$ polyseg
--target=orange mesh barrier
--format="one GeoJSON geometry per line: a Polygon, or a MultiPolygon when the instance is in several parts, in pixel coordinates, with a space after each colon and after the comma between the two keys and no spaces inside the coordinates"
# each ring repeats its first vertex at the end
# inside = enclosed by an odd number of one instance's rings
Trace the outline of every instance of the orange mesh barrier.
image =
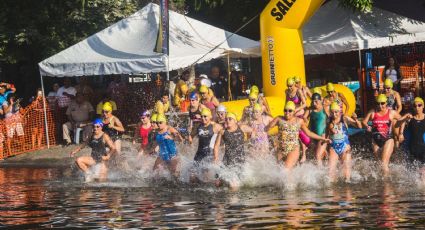
{"type": "MultiPolygon", "coordinates": [[[[41,97],[39,100],[35,100],[30,105],[25,108],[21,108],[19,112],[0,120],[0,159],[1,159],[23,153],[42,149],[47,147],[47,145],[43,104],[41,97]]],[[[53,114],[46,101],[47,113],[47,123],[49,131],[49,137],[50,145],[55,145],[56,141],[56,126],[54,120],[53,114]]]]}

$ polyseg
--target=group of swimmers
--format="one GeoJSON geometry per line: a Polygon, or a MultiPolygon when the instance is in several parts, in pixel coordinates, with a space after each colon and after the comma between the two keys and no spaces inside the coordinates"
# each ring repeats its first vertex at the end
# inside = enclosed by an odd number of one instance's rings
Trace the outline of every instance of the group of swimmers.
{"type": "MultiPolygon", "coordinates": [[[[358,119],[356,114],[348,115],[349,105],[344,96],[336,91],[332,83],[326,84],[326,96],[323,97],[320,88],[311,90],[301,84],[300,78],[295,77],[287,80],[286,100],[283,116],[272,117],[268,103],[256,86],[251,87],[249,95],[249,105],[244,109],[242,117],[238,122],[237,115],[220,103],[209,88],[203,85],[182,95],[182,100],[189,100],[187,132],[181,132],[167,123],[166,113],[170,107],[168,95],[164,95],[156,104],[152,111],[147,110],[140,114],[140,120],[133,143],[140,141],[139,156],[147,155],[157,157],[152,170],[169,170],[174,177],[179,175],[180,155],[176,142],[192,143],[194,139],[198,139],[198,146],[193,161],[193,168],[201,167],[205,163],[216,164],[228,168],[240,169],[248,157],[258,157],[274,154],[278,162],[282,162],[288,172],[299,163],[305,162],[307,148],[312,148],[318,165],[323,166],[323,161],[327,155],[330,182],[337,179],[337,165],[341,161],[343,175],[346,181],[350,181],[352,157],[348,131],[349,125],[359,128],[363,128],[372,133],[373,152],[381,163],[384,176],[389,175],[389,165],[391,156],[397,146],[404,141],[405,129],[409,130],[409,147],[412,159],[425,163],[425,144],[424,140],[425,124],[423,109],[424,102],[420,97],[414,99],[414,114],[408,113],[403,116],[400,115],[401,103],[399,94],[392,89],[394,83],[389,79],[384,81],[384,90],[376,96],[377,107],[367,113],[364,119],[358,119]],[[277,136],[268,134],[277,126],[277,136]],[[311,99],[311,106],[306,105],[307,98],[311,99]],[[220,152],[224,153],[221,158],[220,152]]],[[[119,119],[114,116],[110,105],[106,102],[103,107],[103,116],[93,122],[94,130],[92,138],[72,152],[72,156],[87,144],[92,148],[91,156],[79,157],[76,161],[79,168],[89,175],[91,166],[100,165],[100,179],[106,179],[108,166],[124,162],[125,158],[121,153],[121,133],[125,130],[119,119]]],[[[220,175],[216,175],[214,180],[219,184],[222,179],[220,175]]],[[[195,180],[200,176],[193,173],[191,179],[195,180]]],[[[231,185],[232,181],[226,181],[231,185]]]]}

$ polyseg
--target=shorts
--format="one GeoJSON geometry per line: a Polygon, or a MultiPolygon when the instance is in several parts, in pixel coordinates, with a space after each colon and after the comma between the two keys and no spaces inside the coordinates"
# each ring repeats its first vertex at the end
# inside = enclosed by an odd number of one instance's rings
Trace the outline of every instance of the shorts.
{"type": "Polygon", "coordinates": [[[20,123],[16,123],[8,124],[6,125],[7,135],[8,138],[13,138],[16,132],[17,136],[24,136],[24,131],[22,123],[18,122],[20,123]]]}

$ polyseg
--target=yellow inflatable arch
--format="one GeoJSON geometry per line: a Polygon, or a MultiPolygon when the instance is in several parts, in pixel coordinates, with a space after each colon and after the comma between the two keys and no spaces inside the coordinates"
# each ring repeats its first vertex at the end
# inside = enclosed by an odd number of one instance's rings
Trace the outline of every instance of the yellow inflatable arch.
{"type": "MultiPolygon", "coordinates": [[[[263,91],[271,109],[272,115],[275,116],[283,114],[283,109],[285,101],[286,80],[291,77],[298,76],[302,79],[302,85],[306,85],[304,58],[302,33],[301,29],[322,4],[325,0],[271,0],[261,14],[260,21],[261,45],[262,59],[263,91]]],[[[344,95],[349,103],[349,109],[348,114],[354,112],[356,104],[354,95],[347,87],[340,85],[335,85],[336,91],[344,95]]],[[[236,113],[240,119],[244,107],[248,105],[248,100],[224,102],[229,111],[236,113]]],[[[322,92],[327,92],[323,88],[322,92]]]]}

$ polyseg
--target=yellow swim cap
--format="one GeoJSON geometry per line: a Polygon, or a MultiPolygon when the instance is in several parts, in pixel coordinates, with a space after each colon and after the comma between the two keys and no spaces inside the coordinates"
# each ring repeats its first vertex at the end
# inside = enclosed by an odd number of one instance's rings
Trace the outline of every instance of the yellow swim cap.
{"type": "Polygon", "coordinates": [[[316,86],[313,90],[313,93],[316,93],[321,95],[322,93],[322,92],[321,88],[317,87],[316,86]]]}
{"type": "Polygon", "coordinates": [[[288,87],[294,85],[295,83],[294,79],[292,78],[288,78],[287,81],[287,85],[288,87]]]}
{"type": "Polygon", "coordinates": [[[159,114],[155,113],[151,116],[151,121],[154,122],[158,121],[157,120],[158,115],[159,114]]]}
{"type": "Polygon", "coordinates": [[[258,103],[257,103],[255,104],[253,109],[255,110],[253,111],[262,111],[263,108],[261,107],[263,106],[258,103]]]}
{"type": "Polygon", "coordinates": [[[204,116],[212,117],[212,115],[211,110],[207,108],[203,108],[201,111],[201,115],[204,116]]]}
{"type": "Polygon", "coordinates": [[[330,92],[332,91],[336,91],[335,90],[333,83],[328,83],[326,87],[326,90],[330,92]]]}
{"type": "Polygon", "coordinates": [[[102,110],[109,112],[111,112],[113,109],[112,104],[108,102],[107,102],[103,104],[102,110]]]}
{"type": "Polygon", "coordinates": [[[384,84],[385,87],[388,87],[393,88],[393,82],[390,78],[386,78],[388,79],[385,79],[384,84]]]}
{"type": "Polygon", "coordinates": [[[330,110],[333,111],[340,111],[341,109],[340,105],[336,102],[332,102],[330,106],[330,110]]]}
{"type": "Polygon", "coordinates": [[[297,83],[301,82],[301,78],[298,76],[294,76],[293,78],[295,82],[296,83],[297,83]]]}
{"type": "Polygon", "coordinates": [[[415,103],[419,103],[424,104],[424,100],[422,98],[418,97],[417,96],[414,100],[415,103]]]}
{"type": "Polygon", "coordinates": [[[156,121],[159,122],[167,122],[167,120],[164,114],[158,114],[157,117],[156,121]]]}
{"type": "Polygon", "coordinates": [[[289,101],[287,102],[286,103],[286,104],[284,108],[286,110],[295,110],[296,106],[294,102],[293,101],[289,101]]]}
{"type": "Polygon", "coordinates": [[[380,103],[383,102],[387,102],[387,98],[388,99],[386,95],[384,94],[379,94],[379,95],[376,100],[376,101],[380,103]]]}
{"type": "Polygon", "coordinates": [[[249,97],[251,99],[257,99],[258,97],[258,93],[252,92],[250,92],[249,97]]]}
{"type": "Polygon", "coordinates": [[[226,114],[226,118],[231,118],[235,120],[236,121],[237,121],[237,117],[235,113],[231,112],[229,112],[226,114]]]}
{"type": "Polygon", "coordinates": [[[208,87],[204,85],[201,85],[199,89],[199,92],[202,93],[208,93],[208,87]]]}
{"type": "Polygon", "coordinates": [[[183,86],[182,84],[180,89],[182,93],[182,94],[186,94],[187,93],[189,89],[187,85],[188,84],[183,84],[183,86]]]}
{"type": "Polygon", "coordinates": [[[259,93],[259,88],[255,85],[253,85],[250,90],[250,92],[254,92],[259,93]]]}

